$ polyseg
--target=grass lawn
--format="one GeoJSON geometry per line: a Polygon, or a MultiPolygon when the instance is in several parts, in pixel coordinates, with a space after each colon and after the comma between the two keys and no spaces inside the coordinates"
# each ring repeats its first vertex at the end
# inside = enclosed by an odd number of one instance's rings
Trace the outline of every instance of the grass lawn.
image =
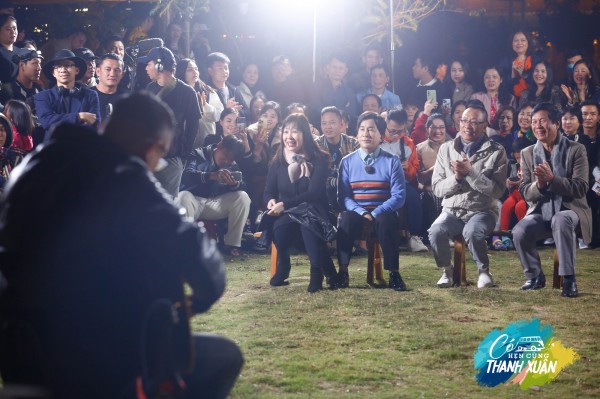
{"type": "Polygon", "coordinates": [[[551,289],[553,248],[541,249],[542,262],[548,280],[546,289],[528,292],[518,290],[525,279],[516,252],[490,252],[491,270],[497,287],[481,290],[476,288],[476,267],[469,255],[467,259],[467,274],[470,285],[464,288],[438,289],[435,285],[441,273],[435,266],[431,253],[421,254],[400,253],[401,274],[410,291],[398,292],[388,289],[370,289],[366,284],[366,257],[353,258],[350,268],[350,289],[307,294],[309,267],[305,253],[293,257],[290,286],[269,288],[269,257],[265,255],[247,255],[239,259],[227,259],[228,288],[222,299],[207,313],[194,317],[193,330],[219,333],[234,340],[243,348],[246,364],[231,396],[235,398],[464,398],[504,398],[525,397],[548,398],[600,398],[600,318],[599,314],[600,282],[596,275],[600,270],[600,250],[577,250],[577,275],[580,297],[573,299],[561,298],[560,291],[551,289]],[[508,323],[536,317],[553,326],[555,339],[574,349],[582,357],[561,373],[556,380],[535,390],[522,391],[519,385],[500,385],[494,388],[480,387],[474,378],[473,355],[481,341],[495,328],[503,329],[508,323]]]}

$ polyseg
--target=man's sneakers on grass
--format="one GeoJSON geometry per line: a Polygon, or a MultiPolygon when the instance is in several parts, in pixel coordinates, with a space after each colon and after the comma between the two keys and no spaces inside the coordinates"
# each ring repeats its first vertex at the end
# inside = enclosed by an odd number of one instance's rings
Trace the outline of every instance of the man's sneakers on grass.
{"type": "Polygon", "coordinates": [[[492,277],[488,270],[479,270],[479,275],[477,285],[478,288],[488,288],[493,286],[494,285],[492,277]]]}
{"type": "Polygon", "coordinates": [[[440,288],[448,288],[452,287],[453,283],[453,266],[449,266],[449,267],[444,268],[444,271],[440,279],[438,280],[437,285],[440,288]]]}
{"type": "Polygon", "coordinates": [[[407,249],[411,252],[428,252],[428,248],[423,243],[421,237],[412,235],[408,240],[407,247],[407,249]]]}
{"type": "MultiPolygon", "coordinates": [[[[445,267],[441,277],[437,283],[438,288],[449,288],[453,286],[453,266],[445,267]]],[[[486,288],[491,287],[494,285],[492,277],[488,270],[480,270],[477,285],[478,288],[486,288]]]]}

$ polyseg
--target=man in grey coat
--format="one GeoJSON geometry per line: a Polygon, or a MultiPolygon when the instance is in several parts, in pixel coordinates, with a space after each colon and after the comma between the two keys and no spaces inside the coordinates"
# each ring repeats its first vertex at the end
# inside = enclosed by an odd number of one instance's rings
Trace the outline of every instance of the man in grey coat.
{"type": "Polygon", "coordinates": [[[589,184],[589,170],[585,147],[581,144],[570,140],[558,133],[560,114],[553,104],[541,103],[532,110],[532,127],[537,140],[536,144],[523,150],[521,157],[521,167],[523,179],[519,189],[521,195],[529,207],[526,216],[513,228],[513,237],[527,280],[521,289],[526,290],[544,288],[545,279],[536,245],[536,241],[553,236],[557,248],[559,261],[559,275],[564,276],[563,297],[576,297],[578,293],[575,281],[575,256],[576,232],[580,233],[586,243],[590,243],[592,233],[591,212],[586,200],[586,195],[589,184]]]}

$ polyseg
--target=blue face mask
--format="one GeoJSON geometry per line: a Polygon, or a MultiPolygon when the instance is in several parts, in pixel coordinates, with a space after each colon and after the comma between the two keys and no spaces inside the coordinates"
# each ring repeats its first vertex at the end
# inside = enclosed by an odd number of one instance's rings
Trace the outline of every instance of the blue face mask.
{"type": "Polygon", "coordinates": [[[573,71],[574,67],[574,66],[573,62],[572,64],[568,64],[567,66],[567,70],[569,71],[573,71]]]}

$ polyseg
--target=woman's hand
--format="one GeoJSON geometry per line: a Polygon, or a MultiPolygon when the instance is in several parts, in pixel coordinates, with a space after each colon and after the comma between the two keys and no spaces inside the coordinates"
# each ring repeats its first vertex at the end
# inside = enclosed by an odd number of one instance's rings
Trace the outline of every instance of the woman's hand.
{"type": "Polygon", "coordinates": [[[516,60],[512,62],[513,73],[513,77],[521,77],[524,70],[524,64],[526,64],[522,61],[518,61],[516,60]]]}
{"type": "Polygon", "coordinates": [[[566,97],[569,104],[572,104],[573,102],[573,93],[571,89],[565,85],[563,84],[561,84],[561,90],[566,97]]]}
{"type": "Polygon", "coordinates": [[[432,110],[438,107],[438,103],[433,101],[434,100],[427,100],[424,105],[424,109],[423,113],[428,116],[431,115],[432,110]]]}
{"type": "Polygon", "coordinates": [[[282,202],[276,202],[270,209],[270,210],[268,213],[268,215],[278,216],[282,214],[285,209],[284,207],[284,203],[282,202]]]}
{"type": "Polygon", "coordinates": [[[270,199],[267,204],[267,209],[272,209],[277,202],[277,200],[275,199],[270,199]]]}
{"type": "Polygon", "coordinates": [[[227,102],[227,107],[229,108],[233,108],[239,111],[242,109],[242,105],[236,102],[234,98],[230,98],[227,102]]]}

